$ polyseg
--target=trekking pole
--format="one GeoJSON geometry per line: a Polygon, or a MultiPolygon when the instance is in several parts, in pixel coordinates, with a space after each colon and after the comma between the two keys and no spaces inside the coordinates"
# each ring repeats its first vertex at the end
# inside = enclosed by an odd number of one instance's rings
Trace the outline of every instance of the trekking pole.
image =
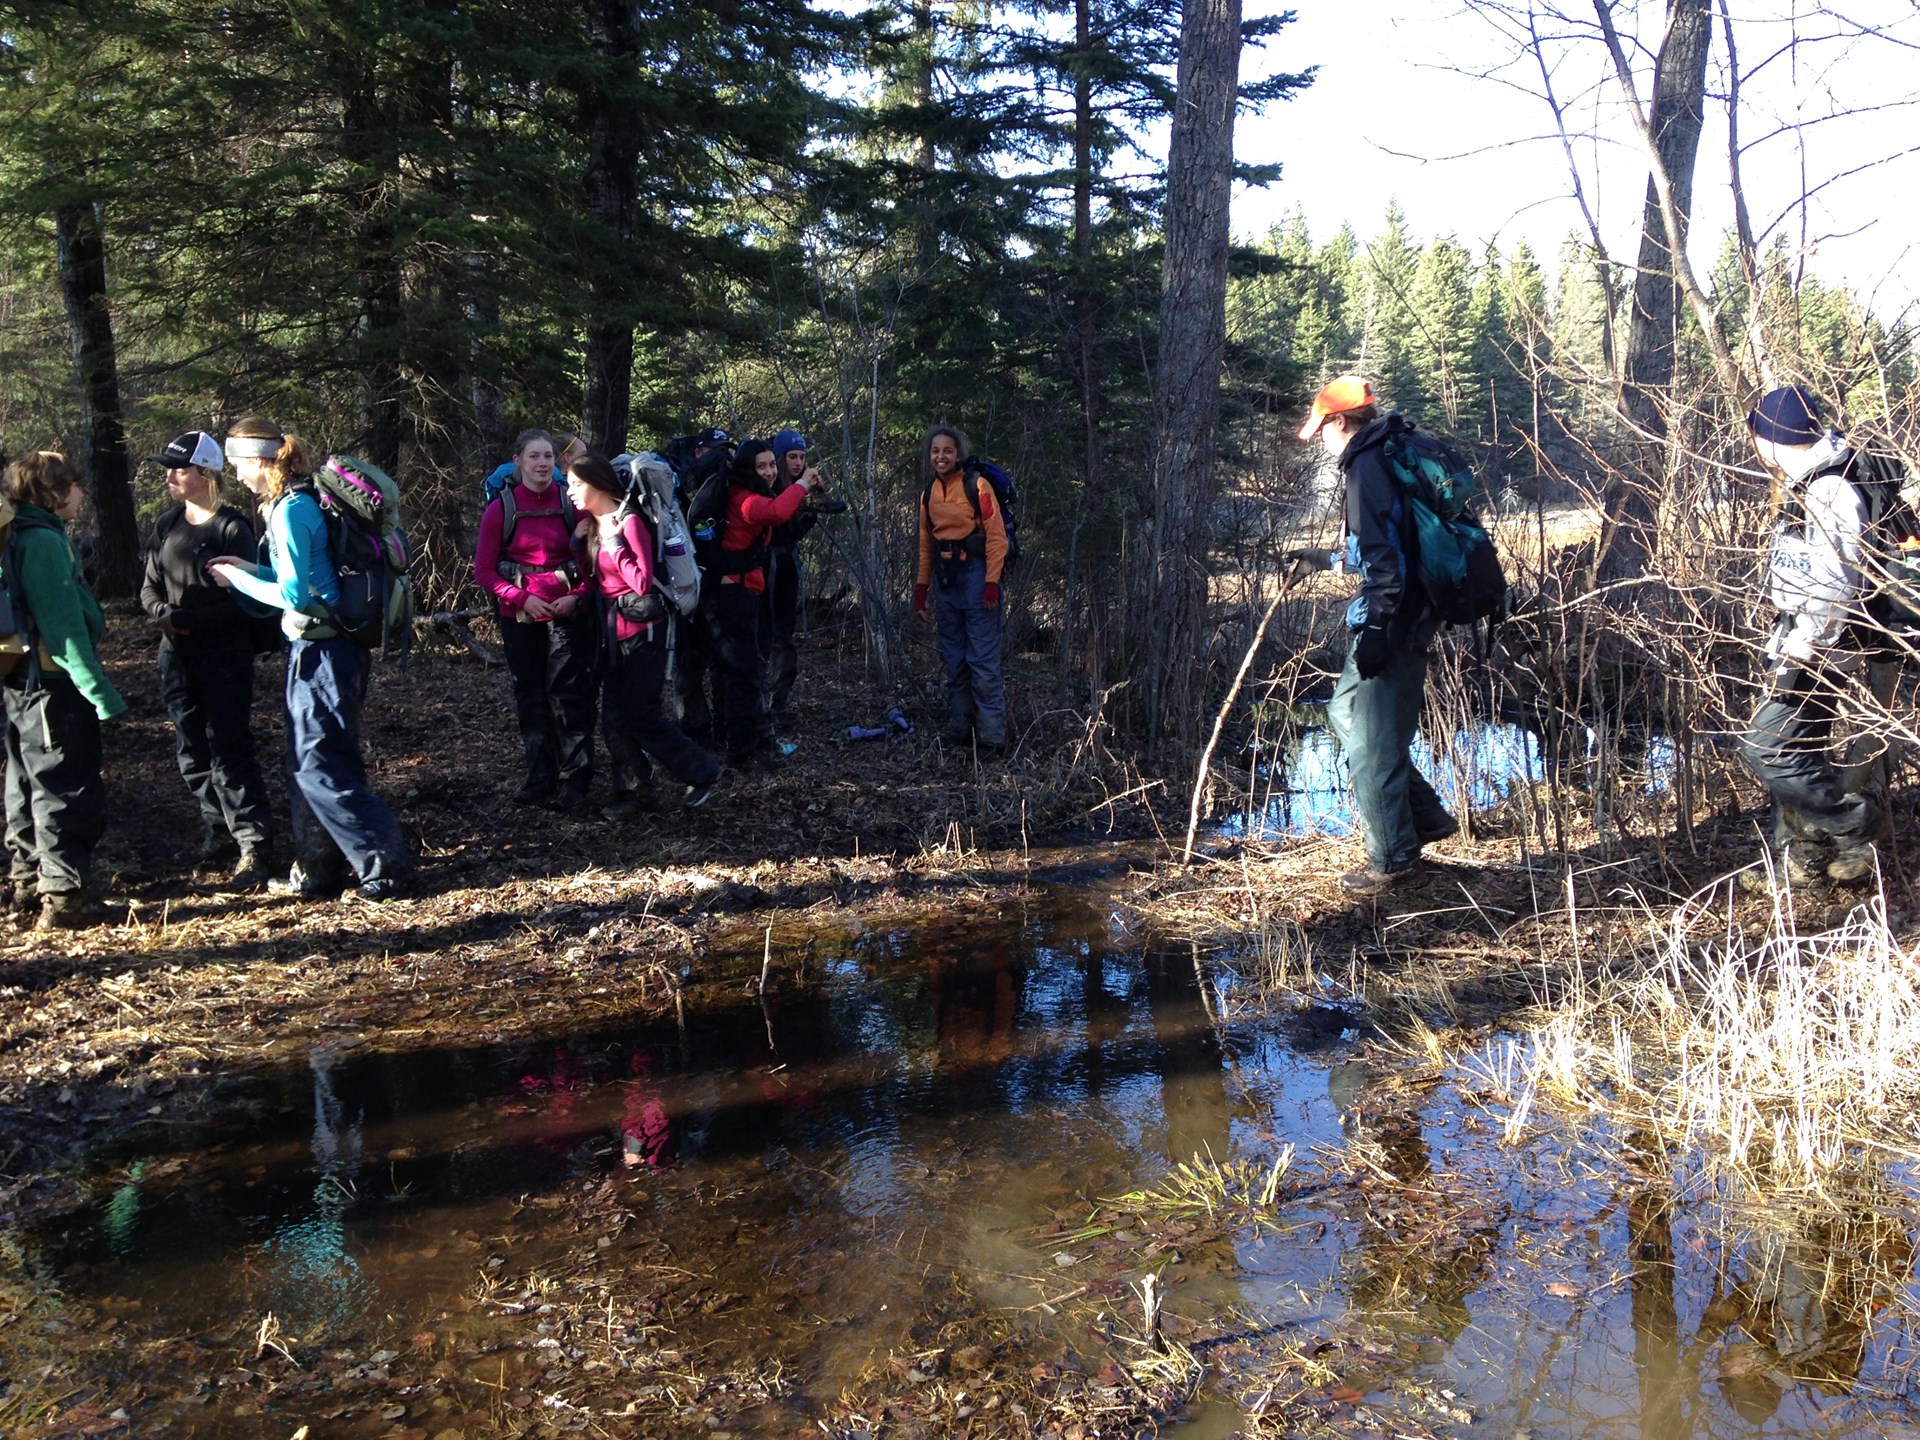
{"type": "Polygon", "coordinates": [[[1302,572],[1303,567],[1297,560],[1285,574],[1277,591],[1262,617],[1218,712],[1208,741],[1200,760],[1191,796],[1189,818],[1181,864],[1192,864],[1202,796],[1213,757],[1229,714],[1279,605],[1291,590],[1302,572]]]}

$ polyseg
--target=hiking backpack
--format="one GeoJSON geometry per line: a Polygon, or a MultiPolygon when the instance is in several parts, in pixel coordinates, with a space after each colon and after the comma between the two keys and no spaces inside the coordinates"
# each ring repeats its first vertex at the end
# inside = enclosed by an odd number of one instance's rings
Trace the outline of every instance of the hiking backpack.
{"type": "Polygon", "coordinates": [[[731,460],[724,453],[715,451],[697,463],[712,466],[703,476],[697,469],[687,483],[699,482],[688,505],[686,515],[698,568],[703,575],[743,574],[761,568],[766,562],[768,550],[764,544],[750,550],[728,551],[722,543],[726,531],[731,484],[731,460]]]}
{"type": "Polygon", "coordinates": [[[415,596],[409,572],[411,557],[399,510],[399,485],[381,469],[356,456],[330,455],[309,480],[326,519],[329,547],[339,588],[339,600],[326,620],[339,634],[365,647],[404,658],[411,650],[415,596]]]}
{"type": "Polygon", "coordinates": [[[1865,503],[1868,523],[1862,539],[1867,553],[1864,568],[1873,588],[1864,605],[1873,621],[1891,631],[1908,635],[1920,633],[1920,518],[1909,492],[1911,486],[1904,462],[1863,447],[1854,449],[1842,472],[1865,503]]]}
{"type": "Polygon", "coordinates": [[[1413,523],[1408,528],[1411,567],[1432,614],[1448,625],[1469,625],[1483,619],[1496,620],[1504,614],[1508,586],[1492,539],[1468,508],[1476,483],[1470,463],[1455,448],[1408,423],[1391,428],[1381,446],[1388,468],[1402,490],[1413,523]]]}
{"type": "Polygon", "coordinates": [[[622,508],[641,515],[654,539],[652,559],[653,586],[672,609],[684,617],[693,614],[700,600],[701,580],[692,533],[675,497],[677,478],[675,469],[663,456],[651,451],[618,455],[612,463],[617,474],[627,483],[628,497],[622,508]]]}
{"type": "MultiPolygon", "coordinates": [[[[985,479],[990,486],[1002,519],[1007,545],[1006,564],[1009,568],[1020,559],[1017,511],[1018,500],[1016,483],[1010,473],[993,462],[970,456],[963,465],[962,476],[963,489],[978,524],[983,522],[979,496],[980,480],[985,479]]],[[[922,512],[926,513],[935,481],[930,479],[922,493],[922,512]]]]}

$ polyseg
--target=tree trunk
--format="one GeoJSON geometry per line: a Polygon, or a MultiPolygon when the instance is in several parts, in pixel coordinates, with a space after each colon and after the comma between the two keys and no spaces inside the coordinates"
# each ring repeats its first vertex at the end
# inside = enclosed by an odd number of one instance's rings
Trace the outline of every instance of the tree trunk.
{"type": "Polygon", "coordinates": [[[1155,383],[1154,496],[1134,574],[1133,609],[1146,634],[1144,664],[1135,669],[1143,688],[1150,745],[1161,736],[1192,737],[1205,694],[1200,669],[1206,647],[1204,630],[1225,332],[1229,215],[1241,16],[1240,0],[1187,0],[1183,13],[1177,94],[1170,139],[1160,330],[1155,383]]]}
{"type": "Polygon", "coordinates": [[[360,287],[359,357],[364,380],[361,445],[367,458],[391,474],[399,474],[405,398],[401,361],[404,289],[393,212],[393,193],[398,168],[396,119],[370,73],[363,73],[349,103],[344,107],[343,154],[358,171],[358,210],[355,240],[360,287]]]}
{"type": "Polygon", "coordinates": [[[1100,378],[1097,359],[1097,285],[1093,269],[1092,202],[1093,174],[1093,101],[1090,0],[1075,0],[1074,153],[1073,205],[1074,279],[1074,351],[1081,396],[1083,441],[1082,480],[1078,513],[1069,544],[1068,611],[1060,646],[1060,666],[1063,680],[1080,643],[1078,619],[1085,605],[1089,628],[1097,634],[1102,620],[1097,596],[1088,597],[1077,573],[1082,538],[1100,498],[1099,478],[1103,463],[1100,429],[1100,378]]]}
{"type": "Polygon", "coordinates": [[[59,205],[55,213],[58,268],[83,412],[81,460],[98,528],[95,587],[102,597],[125,597],[136,593],[142,570],[142,557],[131,482],[131,463],[124,430],[118,381],[116,345],[107,292],[107,270],[103,220],[100,207],[88,201],[59,205]]]}
{"type": "Polygon", "coordinates": [[[1623,412],[1646,439],[1635,447],[1638,463],[1613,488],[1608,509],[1613,531],[1604,570],[1611,579],[1641,574],[1652,551],[1660,499],[1669,470],[1670,404],[1681,300],[1675,262],[1676,249],[1684,250],[1684,228],[1691,209],[1691,192],[1703,119],[1705,72],[1712,35],[1710,0],[1670,0],[1667,28],[1658,57],[1649,123],[1683,231],[1678,248],[1671,243],[1656,179],[1648,179],[1636,276],[1629,303],[1626,350],[1620,367],[1623,412]]]}
{"type": "MultiPolygon", "coordinates": [[[[607,251],[591,286],[585,349],[586,368],[582,418],[584,439],[596,452],[612,455],[624,450],[630,423],[634,330],[630,260],[637,214],[639,137],[634,128],[631,107],[611,102],[604,94],[587,99],[589,147],[585,197],[587,213],[603,230],[607,251]]],[[[588,15],[591,43],[601,64],[616,74],[633,63],[638,48],[637,13],[629,0],[589,0],[588,15]]]]}

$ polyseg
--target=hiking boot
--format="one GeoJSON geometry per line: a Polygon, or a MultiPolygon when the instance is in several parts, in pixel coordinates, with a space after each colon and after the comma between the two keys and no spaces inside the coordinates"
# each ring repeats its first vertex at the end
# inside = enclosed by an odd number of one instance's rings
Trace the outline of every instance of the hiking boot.
{"type": "Polygon", "coordinates": [[[288,897],[312,900],[331,900],[339,895],[343,887],[339,885],[328,886],[319,882],[296,861],[285,878],[270,879],[267,884],[267,894],[278,897],[288,897]]]}
{"type": "Polygon", "coordinates": [[[591,803],[588,787],[577,783],[567,783],[560,786],[547,803],[547,808],[557,813],[571,815],[582,815],[589,811],[591,803]]]}
{"type": "Polygon", "coordinates": [[[238,864],[226,882],[225,888],[230,891],[248,893],[259,891],[269,883],[268,865],[259,851],[242,851],[238,864]]]}
{"type": "Polygon", "coordinates": [[[717,778],[703,785],[688,786],[683,802],[683,808],[696,809],[704,807],[710,800],[718,782],[717,778]]]}
{"type": "Polygon", "coordinates": [[[108,922],[107,912],[97,901],[83,889],[45,894],[41,897],[40,912],[34,928],[38,931],[75,930],[90,928],[108,922]]]}
{"type": "Polygon", "coordinates": [[[380,905],[407,898],[414,893],[415,887],[412,873],[371,878],[342,891],[339,897],[342,903],[380,905]]]}
{"type": "Polygon", "coordinates": [[[5,921],[15,926],[30,923],[37,914],[40,904],[37,882],[33,877],[19,879],[8,879],[0,896],[4,901],[5,921]]]}
{"type": "Polygon", "coordinates": [[[1876,848],[1870,841],[1851,845],[1843,846],[1825,868],[1826,877],[1838,883],[1853,884],[1866,880],[1876,872],[1876,848]]]}
{"type": "Polygon", "coordinates": [[[659,808],[655,795],[629,792],[613,798],[600,812],[602,818],[611,821],[626,821],[655,812],[659,808]]]}
{"type": "Polygon", "coordinates": [[[554,795],[554,785],[550,782],[544,783],[529,779],[522,784],[511,796],[512,803],[528,806],[545,806],[554,795]]]}
{"type": "Polygon", "coordinates": [[[235,840],[227,833],[207,832],[192,858],[193,869],[208,870],[222,867],[240,855],[240,848],[235,840]]]}
{"type": "Polygon", "coordinates": [[[1440,842],[1457,834],[1460,828],[1458,820],[1450,814],[1446,814],[1441,821],[1430,827],[1424,827],[1416,824],[1415,831],[1418,843],[1423,846],[1440,842]]]}
{"type": "Polygon", "coordinates": [[[1338,884],[1345,893],[1362,898],[1371,898],[1384,895],[1415,875],[1420,867],[1416,864],[1397,871],[1387,872],[1369,867],[1340,875],[1338,884]]]}

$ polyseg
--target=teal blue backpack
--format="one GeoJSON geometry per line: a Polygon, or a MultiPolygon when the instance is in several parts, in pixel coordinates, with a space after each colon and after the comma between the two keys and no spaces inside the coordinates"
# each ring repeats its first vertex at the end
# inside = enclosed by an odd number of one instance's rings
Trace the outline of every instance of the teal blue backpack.
{"type": "Polygon", "coordinates": [[[1471,625],[1483,619],[1496,620],[1504,613],[1508,586],[1492,539],[1468,508],[1477,483],[1470,463],[1453,447],[1408,423],[1392,429],[1381,446],[1389,467],[1404,492],[1411,520],[1409,539],[1410,558],[1432,613],[1449,625],[1471,625]]]}

